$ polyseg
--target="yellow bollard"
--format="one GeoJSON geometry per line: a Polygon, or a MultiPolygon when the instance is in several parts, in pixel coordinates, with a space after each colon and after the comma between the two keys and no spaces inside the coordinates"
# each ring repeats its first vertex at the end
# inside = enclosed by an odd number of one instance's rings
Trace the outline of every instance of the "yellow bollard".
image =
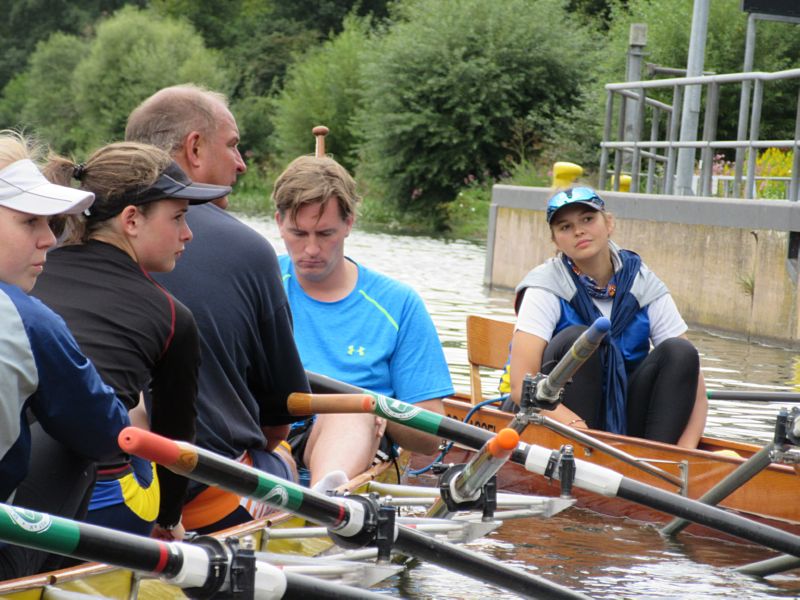
{"type": "MultiPolygon", "coordinates": [[[[629,192],[631,184],[632,179],[630,175],[624,174],[620,176],[620,183],[619,192],[629,192]]],[[[612,174],[611,181],[611,187],[610,189],[614,190],[614,177],[612,174]]]]}
{"type": "Polygon", "coordinates": [[[582,167],[576,164],[568,162],[556,162],[553,166],[553,174],[552,187],[558,189],[568,188],[572,186],[577,179],[582,176],[583,172],[582,167]]]}

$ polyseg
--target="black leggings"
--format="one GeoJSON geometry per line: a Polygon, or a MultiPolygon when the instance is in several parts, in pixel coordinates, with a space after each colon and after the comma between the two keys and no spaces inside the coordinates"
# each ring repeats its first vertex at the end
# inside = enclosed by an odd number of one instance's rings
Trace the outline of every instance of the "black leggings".
{"type": "MultiPolygon", "coordinates": [[[[28,476],[18,487],[12,505],[67,518],[82,520],[86,514],[96,475],[95,463],[79,456],[48,435],[37,422],[31,426],[32,451],[28,476]]],[[[10,579],[61,568],[76,561],[59,556],[8,544],[0,543],[0,580],[10,579]]]]}
{"type": "MultiPolygon", "coordinates": [[[[699,372],[699,356],[692,343],[683,338],[669,338],[654,348],[629,377],[626,401],[627,435],[669,443],[676,443],[686,427],[695,402],[699,372]]],[[[564,404],[586,421],[589,427],[596,429],[601,427],[603,406],[602,377],[599,354],[595,352],[574,376],[564,393],[564,404]]],[[[542,372],[548,374],[566,353],[586,327],[577,325],[566,328],[553,337],[545,349],[542,360],[542,372]]]]}

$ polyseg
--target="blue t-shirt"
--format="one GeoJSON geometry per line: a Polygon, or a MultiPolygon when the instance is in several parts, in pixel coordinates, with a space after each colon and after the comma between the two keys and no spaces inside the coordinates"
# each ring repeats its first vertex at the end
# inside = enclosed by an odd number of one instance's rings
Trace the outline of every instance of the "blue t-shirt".
{"type": "Polygon", "coordinates": [[[279,258],[284,284],[293,316],[295,340],[303,363],[307,369],[386,396],[412,403],[444,397],[454,393],[449,371],[435,327],[421,298],[411,287],[357,264],[358,278],[355,288],[348,296],[336,302],[322,302],[308,297],[294,275],[294,268],[288,254],[279,258]]]}

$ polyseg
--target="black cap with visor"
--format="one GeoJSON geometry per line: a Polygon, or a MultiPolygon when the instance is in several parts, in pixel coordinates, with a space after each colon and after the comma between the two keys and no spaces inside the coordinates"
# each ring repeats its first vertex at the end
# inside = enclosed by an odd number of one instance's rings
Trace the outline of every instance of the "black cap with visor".
{"type": "Polygon", "coordinates": [[[98,195],[93,205],[83,212],[88,218],[94,220],[105,220],[117,215],[128,205],[137,206],[164,199],[175,199],[188,200],[190,205],[201,204],[227,196],[231,193],[231,187],[207,184],[196,183],[191,180],[176,162],[172,161],[168,166],[151,185],[110,199],[98,195]]]}

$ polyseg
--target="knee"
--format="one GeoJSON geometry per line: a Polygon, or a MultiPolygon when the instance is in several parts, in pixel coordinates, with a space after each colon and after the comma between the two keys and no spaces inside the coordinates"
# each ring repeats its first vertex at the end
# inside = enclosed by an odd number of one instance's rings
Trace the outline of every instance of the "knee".
{"type": "Polygon", "coordinates": [[[687,369],[699,372],[699,355],[697,350],[689,340],[679,337],[674,337],[666,340],[661,343],[658,348],[663,354],[664,359],[673,364],[682,365],[687,369]]]}

